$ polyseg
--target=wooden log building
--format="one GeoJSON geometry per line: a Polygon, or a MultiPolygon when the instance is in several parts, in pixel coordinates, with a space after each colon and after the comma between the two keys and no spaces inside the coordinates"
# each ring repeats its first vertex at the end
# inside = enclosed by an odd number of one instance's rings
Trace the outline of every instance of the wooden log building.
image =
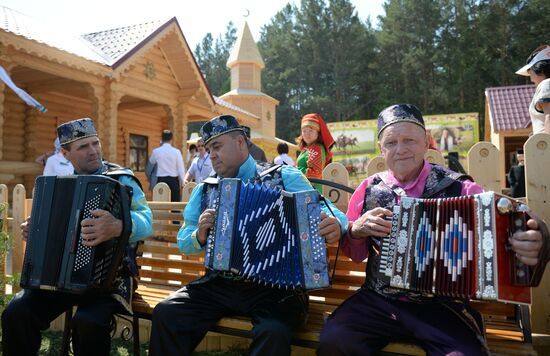
{"type": "Polygon", "coordinates": [[[501,168],[499,178],[501,188],[507,187],[507,175],[513,162],[516,162],[515,154],[518,149],[523,149],[524,144],[532,133],[530,117],[528,108],[535,91],[535,85],[519,85],[515,86],[507,86],[486,88],[485,93],[486,98],[485,113],[485,135],[484,140],[493,144],[499,151],[498,160],[501,168]]]}
{"type": "Polygon", "coordinates": [[[81,117],[90,117],[94,119],[101,140],[105,159],[128,166],[134,170],[143,184],[147,184],[144,172],[145,163],[153,148],[159,145],[162,129],[171,129],[174,133],[174,146],[186,152],[187,122],[204,121],[220,114],[233,114],[242,124],[258,128],[260,117],[212,95],[197,64],[175,17],[163,22],[158,21],[82,35],[72,35],[65,29],[57,30],[50,24],[43,24],[14,10],[0,6],[0,52],[0,64],[9,74],[15,83],[45,106],[49,111],[43,113],[25,104],[8,86],[0,82],[0,182],[12,186],[23,182],[29,195],[36,176],[42,173],[43,166],[34,162],[38,156],[53,149],[57,125],[81,117]]]}

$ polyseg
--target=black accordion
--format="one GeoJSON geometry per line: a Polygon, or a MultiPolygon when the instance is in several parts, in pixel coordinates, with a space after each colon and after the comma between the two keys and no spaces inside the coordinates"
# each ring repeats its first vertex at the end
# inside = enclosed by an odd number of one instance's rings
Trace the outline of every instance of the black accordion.
{"type": "Polygon", "coordinates": [[[243,183],[240,179],[226,178],[220,180],[215,191],[214,207],[216,211],[215,223],[208,236],[205,257],[205,265],[207,269],[218,271],[276,288],[308,290],[329,287],[329,278],[325,239],[319,235],[320,211],[320,194],[315,190],[290,193],[277,188],[271,188],[259,183],[243,183]]]}
{"type": "Polygon", "coordinates": [[[31,220],[20,284],[22,288],[54,290],[78,294],[93,290],[107,291],[111,288],[124,255],[131,231],[130,207],[131,201],[131,188],[124,186],[114,179],[99,175],[83,175],[58,177],[52,176],[40,176],[36,179],[32,207],[31,220]],[[123,220],[123,232],[120,236],[93,247],[82,245],[81,220],[92,217],[90,212],[96,209],[108,210],[114,217],[123,220]]]}
{"type": "Polygon", "coordinates": [[[476,299],[518,303],[530,303],[530,268],[518,260],[509,245],[508,240],[514,232],[526,230],[527,210],[526,206],[512,199],[493,192],[487,192],[470,196],[436,199],[419,199],[402,197],[400,203],[394,206],[390,236],[382,239],[379,272],[386,284],[391,288],[403,289],[426,296],[440,296],[461,299],[476,299]]]}

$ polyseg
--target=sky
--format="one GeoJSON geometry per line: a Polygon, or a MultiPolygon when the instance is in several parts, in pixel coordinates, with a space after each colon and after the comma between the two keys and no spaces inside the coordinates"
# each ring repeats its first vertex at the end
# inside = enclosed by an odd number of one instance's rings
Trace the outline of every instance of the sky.
{"type": "MultiPolygon", "coordinates": [[[[249,13],[247,21],[256,41],[260,39],[260,30],[263,25],[269,23],[271,18],[289,2],[299,4],[301,0],[154,0],[150,1],[138,0],[93,0],[89,1],[75,0],[0,0],[0,4],[48,24],[54,24],[75,34],[82,34],[147,22],[157,20],[166,20],[176,16],[189,45],[192,50],[209,31],[215,38],[224,33],[229,21],[233,21],[238,29],[243,24],[245,14],[249,13]]],[[[373,25],[377,25],[377,16],[383,13],[382,4],[385,0],[351,0],[362,20],[366,20],[370,16],[373,25]]]]}

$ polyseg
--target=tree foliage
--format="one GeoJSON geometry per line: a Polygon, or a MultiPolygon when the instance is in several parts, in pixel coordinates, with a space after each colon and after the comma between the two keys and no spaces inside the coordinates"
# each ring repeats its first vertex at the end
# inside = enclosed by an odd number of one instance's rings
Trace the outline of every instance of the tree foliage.
{"type": "MultiPolygon", "coordinates": [[[[393,103],[406,102],[417,104],[425,114],[477,111],[483,116],[485,100],[484,92],[487,87],[530,83],[527,79],[514,73],[525,61],[530,52],[538,45],[549,42],[546,16],[550,11],[550,1],[543,0],[385,0],[384,14],[379,17],[377,28],[372,27],[371,19],[362,22],[350,0],[303,0],[297,5],[286,4],[262,29],[258,46],[266,64],[262,75],[263,91],[281,102],[277,110],[277,136],[291,140],[299,134],[300,117],[308,112],[318,112],[328,121],[360,120],[374,117],[385,107],[393,103]]],[[[213,42],[211,34],[207,35],[195,51],[200,65],[213,92],[219,95],[228,90],[229,73],[224,65],[234,40],[234,26],[230,24],[226,35],[213,42]]]]}
{"type": "Polygon", "coordinates": [[[222,36],[221,34],[215,41],[211,33],[207,33],[201,42],[196,46],[194,54],[199,66],[201,69],[211,91],[213,95],[220,95],[228,91],[230,87],[230,72],[226,65],[231,50],[236,40],[236,28],[232,22],[229,22],[226,29],[226,33],[222,36]]]}

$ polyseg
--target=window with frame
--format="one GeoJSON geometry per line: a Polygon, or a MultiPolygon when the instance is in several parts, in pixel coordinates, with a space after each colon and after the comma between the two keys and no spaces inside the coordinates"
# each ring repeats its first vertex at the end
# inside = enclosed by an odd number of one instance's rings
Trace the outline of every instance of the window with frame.
{"type": "Polygon", "coordinates": [[[129,139],[130,144],[129,151],[129,167],[135,172],[144,172],[148,158],[148,137],[146,136],[134,134],[130,134],[129,139]]]}

